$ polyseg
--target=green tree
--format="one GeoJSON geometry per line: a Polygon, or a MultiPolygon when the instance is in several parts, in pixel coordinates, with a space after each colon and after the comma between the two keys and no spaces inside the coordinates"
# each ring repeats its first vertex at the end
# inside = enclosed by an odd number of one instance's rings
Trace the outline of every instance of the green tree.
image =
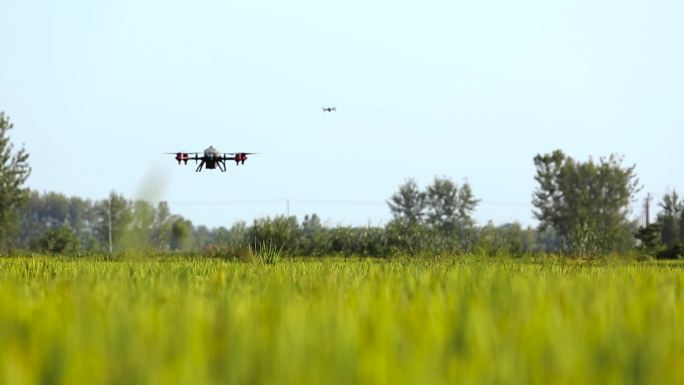
{"type": "Polygon", "coordinates": [[[35,248],[45,253],[56,254],[75,254],[79,249],[79,241],[73,231],[67,225],[63,225],[47,230],[35,243],[35,248]]]}
{"type": "Polygon", "coordinates": [[[21,212],[16,240],[17,246],[24,247],[30,242],[42,236],[47,230],[68,224],[69,218],[69,200],[62,194],[51,192],[43,194],[33,191],[29,191],[27,200],[20,210],[21,212]]]}
{"type": "Polygon", "coordinates": [[[43,211],[44,207],[44,201],[42,195],[34,191],[29,191],[27,198],[20,211],[21,213],[16,238],[17,246],[22,247],[29,247],[31,242],[33,242],[43,234],[47,229],[45,224],[43,211]]]}
{"type": "Polygon", "coordinates": [[[97,214],[92,201],[72,196],[69,200],[69,206],[68,221],[69,227],[73,230],[81,245],[81,248],[87,250],[95,250],[99,248],[97,243],[96,226],[98,221],[97,214]]]}
{"type": "Polygon", "coordinates": [[[191,249],[193,242],[193,228],[192,224],[189,220],[178,217],[172,223],[170,231],[170,246],[172,251],[187,251],[191,249]]]}
{"type": "Polygon", "coordinates": [[[109,233],[111,230],[112,251],[121,251],[126,249],[126,236],[133,218],[130,203],[121,195],[111,191],[108,199],[98,202],[96,206],[98,220],[97,231],[98,239],[102,245],[109,245],[109,233]]]}
{"type": "Polygon", "coordinates": [[[504,253],[498,239],[497,230],[491,219],[487,224],[480,228],[477,234],[477,239],[475,243],[475,251],[488,256],[495,256],[504,253]]]}
{"type": "Polygon", "coordinates": [[[567,156],[559,149],[550,154],[538,155],[533,159],[536,169],[535,181],[539,184],[533,195],[534,215],[540,222],[540,230],[544,231],[548,227],[552,227],[560,238],[564,249],[577,254],[605,253],[622,250],[632,247],[632,225],[627,219],[629,205],[638,189],[638,180],[634,172],[635,166],[623,167],[621,158],[614,155],[601,159],[596,163],[591,159],[587,162],[578,162],[567,156]]]}
{"type": "Polygon", "coordinates": [[[212,231],[207,227],[203,225],[199,225],[194,229],[193,240],[194,244],[193,245],[193,249],[198,250],[202,250],[214,243],[214,235],[212,231]]]}
{"type": "Polygon", "coordinates": [[[169,231],[172,224],[170,209],[167,202],[161,201],[157,205],[153,231],[152,232],[152,240],[155,247],[160,250],[169,250],[170,246],[170,236],[169,231]]]}
{"type": "Polygon", "coordinates": [[[637,249],[643,253],[650,256],[656,256],[663,251],[661,240],[661,226],[657,223],[652,223],[647,226],[642,226],[633,234],[638,241],[637,249]]]}
{"type": "Polygon", "coordinates": [[[61,193],[49,192],[43,195],[42,199],[43,203],[40,214],[44,226],[48,228],[53,228],[69,224],[70,204],[69,199],[61,193]]]}
{"type": "Polygon", "coordinates": [[[670,246],[682,241],[680,229],[680,224],[684,207],[684,203],[680,200],[678,195],[674,189],[671,193],[664,195],[659,205],[662,210],[658,215],[657,222],[660,226],[661,232],[661,240],[665,245],[670,246]]]}
{"type": "Polygon", "coordinates": [[[318,215],[313,214],[311,215],[305,215],[305,216],[301,224],[301,234],[298,247],[297,248],[298,252],[304,255],[313,255],[318,256],[322,255],[327,247],[326,242],[327,240],[325,236],[326,230],[322,224],[318,215]]]}
{"type": "Polygon", "coordinates": [[[7,248],[13,244],[12,240],[17,228],[19,211],[22,206],[27,200],[29,191],[24,185],[25,181],[29,176],[31,171],[28,161],[29,154],[22,148],[15,152],[14,147],[10,140],[8,133],[14,126],[4,112],[0,112],[0,247],[7,248]]]}
{"type": "Polygon", "coordinates": [[[391,212],[395,220],[407,225],[415,225],[422,222],[426,205],[426,197],[425,193],[420,191],[414,179],[408,179],[399,189],[387,202],[391,212]]]}
{"type": "Polygon", "coordinates": [[[436,177],[432,185],[428,186],[426,191],[427,221],[429,225],[447,235],[451,235],[455,234],[460,235],[462,239],[465,239],[466,233],[471,230],[474,223],[472,215],[479,201],[475,199],[471,189],[467,182],[460,188],[450,179],[436,177]]]}
{"type": "Polygon", "coordinates": [[[680,210],[679,222],[679,226],[680,234],[679,233],[680,242],[684,243],[684,208],[682,208],[681,212],[680,210]]]}
{"type": "Polygon", "coordinates": [[[127,249],[143,249],[150,246],[150,243],[153,239],[154,229],[154,225],[156,217],[156,211],[153,205],[146,201],[142,200],[138,200],[129,205],[130,219],[123,236],[123,243],[127,249]]]}
{"type": "Polygon", "coordinates": [[[26,202],[20,211],[19,229],[16,239],[17,245],[24,248],[29,247],[48,230],[66,225],[72,230],[79,242],[81,249],[90,250],[100,249],[96,240],[97,234],[98,214],[90,200],[86,200],[76,197],[67,197],[59,193],[49,192],[41,194],[35,191],[30,191],[26,202]]]}
{"type": "Polygon", "coordinates": [[[475,223],[472,216],[480,200],[476,199],[469,184],[465,181],[458,192],[458,214],[457,216],[462,227],[467,228],[471,228],[475,223]]]}
{"type": "Polygon", "coordinates": [[[534,236],[534,243],[538,246],[539,250],[547,253],[558,251],[562,248],[561,241],[554,228],[550,226],[548,226],[542,230],[536,229],[534,236]]]}
{"type": "Polygon", "coordinates": [[[537,246],[535,240],[535,231],[530,228],[525,229],[518,223],[508,223],[497,227],[491,221],[477,231],[477,237],[474,244],[475,250],[486,255],[493,256],[501,255],[504,256],[514,256],[518,257],[528,253],[537,251],[537,246]]]}
{"type": "Polygon", "coordinates": [[[436,177],[432,185],[428,186],[426,193],[428,210],[427,219],[427,223],[433,227],[437,228],[445,233],[450,234],[456,228],[458,209],[458,190],[456,185],[449,178],[440,178],[436,177]]]}
{"type": "Polygon", "coordinates": [[[214,230],[216,242],[218,246],[232,248],[234,249],[242,247],[249,247],[250,243],[248,239],[249,229],[244,221],[236,221],[229,230],[224,227],[220,227],[214,230]]]}

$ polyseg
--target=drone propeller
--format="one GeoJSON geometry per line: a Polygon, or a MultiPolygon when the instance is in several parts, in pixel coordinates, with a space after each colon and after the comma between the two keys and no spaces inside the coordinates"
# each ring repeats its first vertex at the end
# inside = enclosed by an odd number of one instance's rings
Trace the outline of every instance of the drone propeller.
{"type": "Polygon", "coordinates": [[[176,159],[178,163],[180,166],[181,162],[182,162],[187,165],[188,160],[195,160],[196,162],[200,159],[199,154],[200,153],[194,152],[189,153],[185,152],[176,152],[174,153],[164,153],[166,154],[175,155],[175,161],[176,159]]]}
{"type": "Polygon", "coordinates": [[[244,162],[248,159],[247,155],[251,155],[259,153],[247,152],[238,152],[234,153],[224,153],[223,155],[223,159],[226,160],[233,160],[236,162],[236,166],[237,165],[241,163],[244,164],[244,162]]]}

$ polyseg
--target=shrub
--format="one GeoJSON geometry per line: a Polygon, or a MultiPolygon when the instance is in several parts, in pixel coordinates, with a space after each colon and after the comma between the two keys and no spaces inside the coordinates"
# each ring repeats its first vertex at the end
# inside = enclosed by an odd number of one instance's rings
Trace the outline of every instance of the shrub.
{"type": "Polygon", "coordinates": [[[672,245],[661,250],[656,253],[656,259],[680,259],[684,258],[684,244],[680,243],[675,243],[677,244],[672,245]]]}
{"type": "Polygon", "coordinates": [[[46,231],[34,244],[34,248],[46,253],[53,254],[75,254],[79,248],[79,242],[76,236],[68,226],[63,225],[46,231]]]}

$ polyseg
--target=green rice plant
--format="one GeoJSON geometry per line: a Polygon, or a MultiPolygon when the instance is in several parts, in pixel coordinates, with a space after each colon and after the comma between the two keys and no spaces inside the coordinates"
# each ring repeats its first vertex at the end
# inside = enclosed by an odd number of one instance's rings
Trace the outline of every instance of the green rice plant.
{"type": "Polygon", "coordinates": [[[273,265],[277,263],[282,258],[284,246],[282,245],[279,247],[270,242],[262,242],[257,248],[256,244],[255,247],[250,249],[251,254],[255,256],[257,261],[266,264],[273,265]]]}
{"type": "Polygon", "coordinates": [[[363,258],[277,259],[278,264],[246,263],[234,259],[168,256],[157,258],[60,258],[44,256],[29,258],[0,258],[0,384],[94,384],[330,384],[679,384],[684,382],[684,264],[678,261],[630,262],[557,258],[520,259],[471,256],[457,257],[370,259],[363,258]]]}

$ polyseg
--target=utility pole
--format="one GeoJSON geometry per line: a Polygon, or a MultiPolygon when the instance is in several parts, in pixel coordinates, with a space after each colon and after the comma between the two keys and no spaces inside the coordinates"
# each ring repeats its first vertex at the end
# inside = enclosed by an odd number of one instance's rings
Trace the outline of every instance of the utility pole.
{"type": "Polygon", "coordinates": [[[109,201],[109,207],[108,214],[109,212],[108,219],[108,243],[109,253],[111,254],[113,249],[112,240],[112,198],[110,194],[109,201]]]}
{"type": "Polygon", "coordinates": [[[648,193],[646,198],[645,199],[644,207],[645,213],[645,220],[646,226],[650,226],[650,203],[652,199],[651,195],[652,194],[648,193]]]}

